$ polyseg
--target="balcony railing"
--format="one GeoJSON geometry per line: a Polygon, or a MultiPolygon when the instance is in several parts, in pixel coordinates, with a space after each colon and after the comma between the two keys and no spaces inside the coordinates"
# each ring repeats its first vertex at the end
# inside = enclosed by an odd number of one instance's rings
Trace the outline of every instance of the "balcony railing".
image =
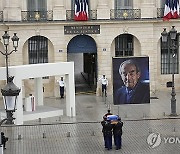
{"type": "MultiPolygon", "coordinates": [[[[111,9],[110,12],[110,20],[125,20],[141,19],[141,10],[139,9],[111,9]]],[[[21,11],[21,15],[22,19],[23,22],[28,21],[40,22],[43,21],[53,21],[53,11],[21,11]]],[[[74,19],[74,10],[66,10],[66,21],[73,21],[74,19]]],[[[98,20],[97,17],[97,10],[89,10],[89,21],[94,20],[98,20]]],[[[157,19],[159,18],[163,18],[164,14],[164,8],[157,8],[157,19]]],[[[0,22],[4,22],[3,11],[0,11],[0,22]]]]}
{"type": "Polygon", "coordinates": [[[0,11],[0,22],[4,21],[3,20],[3,11],[0,11]]]}
{"type": "Polygon", "coordinates": [[[130,19],[140,19],[141,17],[141,10],[139,9],[111,9],[110,12],[110,19],[117,19],[121,20],[130,19]]]}
{"type": "MultiPolygon", "coordinates": [[[[74,20],[74,10],[66,10],[66,20],[70,21],[68,20],[74,20]]],[[[97,20],[97,10],[90,10],[89,13],[89,19],[87,20],[97,20]]]]}
{"type": "Polygon", "coordinates": [[[22,17],[22,21],[49,21],[53,20],[53,11],[22,11],[21,13],[22,17]]]}
{"type": "MultiPolygon", "coordinates": [[[[157,18],[163,18],[164,14],[164,8],[157,8],[157,18]]],[[[180,10],[179,9],[179,11],[180,11],[180,10]]]]}

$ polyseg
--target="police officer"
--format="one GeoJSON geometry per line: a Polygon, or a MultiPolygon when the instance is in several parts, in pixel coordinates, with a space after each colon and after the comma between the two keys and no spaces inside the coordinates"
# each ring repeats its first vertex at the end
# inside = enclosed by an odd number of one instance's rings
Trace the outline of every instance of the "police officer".
{"type": "Polygon", "coordinates": [[[60,90],[60,98],[64,98],[64,91],[65,83],[63,79],[63,78],[62,76],[60,80],[57,80],[59,84],[60,90]]]}
{"type": "Polygon", "coordinates": [[[112,149],[112,131],[113,125],[112,125],[110,120],[107,118],[107,120],[104,125],[103,128],[103,133],[105,140],[105,146],[108,150],[112,149]]]}
{"type": "Polygon", "coordinates": [[[98,80],[101,81],[102,89],[102,98],[105,91],[105,97],[107,97],[107,93],[106,90],[107,92],[108,81],[105,75],[104,75],[98,80]]]}
{"type": "Polygon", "coordinates": [[[107,116],[103,116],[103,121],[101,121],[101,125],[103,126],[102,131],[104,140],[104,144],[105,148],[107,148],[106,139],[105,138],[104,131],[104,127],[106,123],[107,119],[107,116]]]}
{"type": "Polygon", "coordinates": [[[6,143],[8,140],[7,136],[6,138],[3,131],[2,133],[1,131],[1,143],[3,144],[3,148],[6,149],[6,143]]]}
{"type": "Polygon", "coordinates": [[[114,126],[113,129],[114,141],[116,146],[116,150],[117,150],[121,149],[122,141],[122,132],[123,122],[122,122],[120,117],[119,116],[118,121],[114,126]]]}
{"type": "Polygon", "coordinates": [[[106,114],[104,116],[108,117],[106,116],[110,115],[113,115],[110,110],[111,109],[108,109],[106,114]]]}

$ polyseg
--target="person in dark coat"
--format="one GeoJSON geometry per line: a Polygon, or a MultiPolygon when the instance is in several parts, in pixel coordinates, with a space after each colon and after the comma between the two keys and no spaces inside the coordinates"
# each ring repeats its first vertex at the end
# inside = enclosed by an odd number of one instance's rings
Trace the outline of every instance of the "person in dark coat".
{"type": "Polygon", "coordinates": [[[135,104],[150,103],[150,92],[149,83],[145,83],[140,80],[141,74],[140,68],[139,67],[134,60],[126,60],[120,65],[119,72],[121,76],[124,86],[120,87],[115,93],[114,103],[115,105],[122,104],[135,104]]]}
{"type": "Polygon", "coordinates": [[[1,131],[1,142],[3,146],[4,149],[6,149],[6,143],[8,140],[7,136],[6,138],[3,131],[2,133],[1,131]]]}
{"type": "Polygon", "coordinates": [[[114,140],[116,148],[116,150],[117,150],[121,149],[122,141],[122,132],[123,122],[122,122],[120,117],[119,116],[118,122],[115,124],[114,125],[113,130],[114,140]]]}
{"type": "Polygon", "coordinates": [[[138,104],[149,103],[150,101],[149,86],[147,84],[139,83],[141,82],[137,83],[136,87],[133,88],[135,89],[130,89],[129,87],[129,89],[126,87],[125,86],[117,90],[116,95],[115,105],[116,104],[138,104]]]}
{"type": "Polygon", "coordinates": [[[102,129],[103,136],[104,140],[104,144],[105,148],[107,148],[106,139],[105,138],[104,131],[104,127],[106,123],[107,119],[107,117],[105,115],[103,118],[103,121],[101,121],[101,124],[103,128],[102,129]]]}
{"type": "Polygon", "coordinates": [[[107,117],[109,115],[113,115],[110,110],[109,108],[107,111],[107,113],[102,117],[106,116],[107,117]]]}
{"type": "Polygon", "coordinates": [[[105,145],[108,150],[112,149],[112,131],[113,125],[112,125],[110,120],[107,119],[107,120],[103,126],[103,133],[105,140],[105,145]]]}

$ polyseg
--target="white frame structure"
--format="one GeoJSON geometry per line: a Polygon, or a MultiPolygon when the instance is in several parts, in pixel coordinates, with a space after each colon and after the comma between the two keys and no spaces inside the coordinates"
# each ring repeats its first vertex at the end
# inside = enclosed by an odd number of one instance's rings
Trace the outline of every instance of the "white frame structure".
{"type": "MultiPolygon", "coordinates": [[[[75,112],[75,93],[74,72],[74,62],[61,62],[57,63],[49,63],[37,64],[25,65],[13,66],[9,67],[9,75],[11,76],[15,76],[14,81],[15,85],[22,89],[18,97],[17,103],[16,107],[17,109],[14,115],[15,119],[15,124],[18,125],[22,125],[23,123],[23,105],[22,86],[22,80],[25,79],[34,78],[35,80],[35,93],[36,103],[39,105],[43,105],[43,88],[42,77],[47,76],[54,76],[65,75],[66,89],[66,115],[69,116],[73,117],[76,115],[75,112]]],[[[6,68],[1,66],[0,71],[0,80],[6,80],[6,68]]]]}

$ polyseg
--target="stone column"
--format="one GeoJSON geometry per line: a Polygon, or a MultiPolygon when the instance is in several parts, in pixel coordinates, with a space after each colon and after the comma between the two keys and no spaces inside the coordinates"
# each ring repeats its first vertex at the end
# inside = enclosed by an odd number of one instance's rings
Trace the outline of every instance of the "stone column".
{"type": "Polygon", "coordinates": [[[15,120],[14,121],[15,125],[22,125],[23,123],[23,106],[22,91],[22,81],[18,75],[15,75],[14,82],[14,83],[17,87],[21,89],[21,93],[20,91],[18,98],[17,96],[16,106],[16,110],[17,109],[14,113],[13,117],[15,117],[15,120]]]}
{"type": "Polygon", "coordinates": [[[19,3],[20,5],[19,0],[12,0],[14,1],[10,0],[8,0],[4,1],[5,4],[3,13],[4,21],[21,21],[21,9],[19,5],[19,3]]]}
{"type": "Polygon", "coordinates": [[[55,4],[53,8],[53,20],[66,20],[66,11],[64,5],[64,0],[54,0],[54,4],[55,4]]]}
{"type": "MultiPolygon", "coordinates": [[[[75,103],[75,91],[74,76],[74,72],[69,73],[71,74],[67,74],[65,75],[66,91],[66,115],[71,117],[75,117],[76,116],[75,103]]],[[[74,68],[73,69],[74,71],[74,68]]]]}
{"type": "Polygon", "coordinates": [[[34,81],[35,85],[34,83],[35,87],[35,105],[42,106],[43,104],[43,85],[42,78],[35,78],[35,83],[34,81]]]}
{"type": "Polygon", "coordinates": [[[110,10],[108,5],[107,0],[98,0],[97,13],[97,19],[110,19],[110,10]]]}

